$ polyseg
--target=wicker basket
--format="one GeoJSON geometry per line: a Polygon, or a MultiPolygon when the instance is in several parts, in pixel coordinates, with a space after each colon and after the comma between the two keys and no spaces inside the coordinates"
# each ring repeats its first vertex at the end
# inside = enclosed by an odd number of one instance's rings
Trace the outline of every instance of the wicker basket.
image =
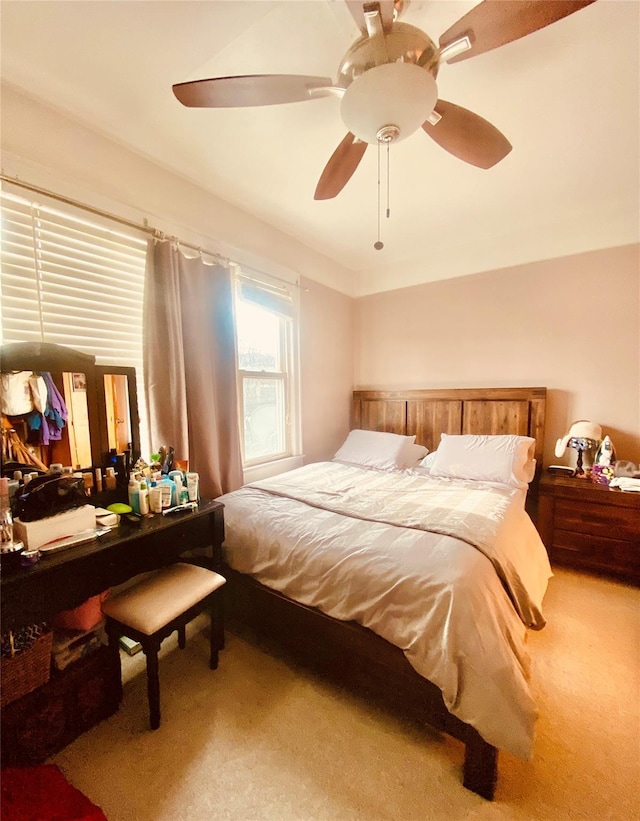
{"type": "Polygon", "coordinates": [[[0,683],[0,708],[4,706],[48,682],[50,677],[52,639],[53,633],[48,631],[35,640],[29,649],[17,654],[13,658],[3,658],[0,667],[1,674],[0,683]]]}

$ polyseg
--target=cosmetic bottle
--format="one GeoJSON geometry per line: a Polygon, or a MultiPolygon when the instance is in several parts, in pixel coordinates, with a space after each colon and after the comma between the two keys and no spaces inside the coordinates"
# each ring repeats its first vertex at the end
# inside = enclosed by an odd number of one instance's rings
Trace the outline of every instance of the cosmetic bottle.
{"type": "Polygon", "coordinates": [[[106,467],[105,485],[107,490],[114,490],[116,487],[116,481],[115,468],[111,467],[106,467]]]}
{"type": "Polygon", "coordinates": [[[162,489],[158,485],[156,481],[152,479],[149,491],[149,505],[151,513],[162,513],[162,489]]]}
{"type": "Polygon", "coordinates": [[[138,482],[131,478],[128,485],[128,501],[133,513],[140,514],[140,488],[138,482]]]}
{"type": "Polygon", "coordinates": [[[103,487],[102,472],[100,468],[95,468],[95,482],[96,492],[98,493],[102,492],[103,487]]]}
{"type": "Polygon", "coordinates": [[[82,473],[83,482],[87,496],[91,496],[94,486],[93,475],[91,471],[86,472],[82,473]]]}
{"type": "Polygon", "coordinates": [[[181,504],[183,500],[182,496],[183,486],[181,475],[176,475],[176,472],[174,470],[174,475],[170,477],[175,485],[175,492],[173,502],[174,505],[181,504]]]}
{"type": "Polygon", "coordinates": [[[144,479],[139,482],[139,511],[141,515],[147,515],[149,512],[149,492],[146,481],[144,479]]]}
{"type": "Polygon", "coordinates": [[[176,478],[176,484],[177,492],[178,504],[183,504],[189,501],[188,494],[188,490],[186,485],[181,479],[176,478]]]}
{"type": "Polygon", "coordinates": [[[199,502],[199,474],[194,472],[190,472],[186,476],[187,480],[188,500],[199,502]]]}
{"type": "Polygon", "coordinates": [[[167,477],[163,477],[157,484],[161,489],[162,497],[162,510],[168,509],[176,504],[175,499],[175,483],[167,477]]]}

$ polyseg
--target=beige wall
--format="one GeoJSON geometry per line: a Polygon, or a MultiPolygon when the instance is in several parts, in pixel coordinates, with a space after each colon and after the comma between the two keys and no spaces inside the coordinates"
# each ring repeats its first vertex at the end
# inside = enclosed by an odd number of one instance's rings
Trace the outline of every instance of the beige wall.
{"type": "Polygon", "coordinates": [[[553,445],[575,419],[597,420],[611,437],[619,457],[640,463],[640,246],[625,246],[495,271],[359,298],[355,308],[355,384],[363,388],[403,388],[516,386],[545,386],[549,389],[544,463],[571,462],[573,453],[558,461],[553,455],[553,445]]]}
{"type": "Polygon", "coordinates": [[[309,462],[330,459],[342,443],[348,433],[353,385],[353,299],[312,281],[304,280],[305,288],[301,295],[300,349],[301,357],[301,390],[304,461],[309,462]]]}

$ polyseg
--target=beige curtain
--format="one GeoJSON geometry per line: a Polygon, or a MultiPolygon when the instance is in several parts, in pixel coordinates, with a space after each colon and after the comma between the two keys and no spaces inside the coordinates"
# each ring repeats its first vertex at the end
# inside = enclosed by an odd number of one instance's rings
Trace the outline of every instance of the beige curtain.
{"type": "Polygon", "coordinates": [[[186,259],[171,242],[151,239],[148,246],[145,284],[143,324],[144,332],[143,350],[146,394],[152,449],[157,450],[161,445],[174,446],[176,459],[189,459],[189,469],[199,473],[201,496],[210,499],[242,485],[242,469],[237,410],[235,339],[231,274],[223,266],[206,266],[200,258],[186,259]]]}

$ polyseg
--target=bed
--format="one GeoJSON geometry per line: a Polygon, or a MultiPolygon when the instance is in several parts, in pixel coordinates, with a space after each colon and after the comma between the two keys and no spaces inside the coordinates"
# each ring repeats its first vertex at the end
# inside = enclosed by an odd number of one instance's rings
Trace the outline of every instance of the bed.
{"type": "Polygon", "coordinates": [[[542,464],[546,388],[354,391],[351,433],[333,461],[308,465],[220,497],[226,508],[224,556],[230,589],[228,599],[230,618],[279,641],[304,661],[418,721],[446,732],[465,743],[463,785],[487,799],[493,798],[497,776],[497,749],[530,759],[537,711],[528,682],[527,630],[544,627],[542,600],[551,573],[545,549],[524,507],[535,505],[537,477],[542,464]],[[486,474],[482,447],[505,444],[527,454],[526,475],[486,474]],[[357,457],[372,440],[394,451],[388,461],[357,457]],[[480,467],[460,471],[459,446],[481,454],[480,467]],[[428,459],[405,461],[409,446],[432,452],[428,459]]]}

